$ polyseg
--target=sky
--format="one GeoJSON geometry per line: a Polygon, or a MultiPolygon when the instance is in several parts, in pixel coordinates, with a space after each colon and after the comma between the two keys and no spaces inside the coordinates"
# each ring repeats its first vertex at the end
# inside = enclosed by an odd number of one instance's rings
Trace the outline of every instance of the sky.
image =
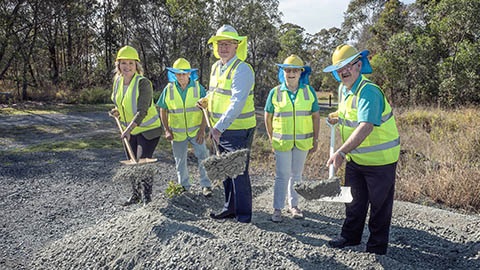
{"type": "MultiPolygon", "coordinates": [[[[332,27],[340,28],[341,24],[343,21],[343,13],[346,11],[350,0],[280,0],[279,9],[283,14],[282,21],[285,23],[289,22],[301,26],[310,34],[315,34],[324,28],[328,29],[332,27]]],[[[400,1],[406,4],[413,3],[415,0],[402,0],[400,1]]]]}

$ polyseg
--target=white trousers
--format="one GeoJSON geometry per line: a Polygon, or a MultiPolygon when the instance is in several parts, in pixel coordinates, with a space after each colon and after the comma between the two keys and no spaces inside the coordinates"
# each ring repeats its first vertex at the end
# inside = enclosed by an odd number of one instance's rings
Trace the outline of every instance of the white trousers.
{"type": "Polygon", "coordinates": [[[180,184],[188,190],[190,188],[191,184],[189,180],[189,174],[187,164],[187,159],[188,143],[190,142],[194,150],[194,153],[198,161],[198,166],[200,177],[200,185],[203,187],[211,187],[211,183],[206,173],[205,168],[201,163],[201,162],[208,157],[208,151],[206,147],[205,142],[202,144],[198,144],[195,137],[188,137],[186,140],[178,142],[176,141],[172,141],[172,146],[173,154],[175,159],[178,181],[179,185],[180,184]]]}
{"type": "Polygon", "coordinates": [[[288,194],[288,203],[290,207],[294,207],[298,206],[298,194],[294,189],[294,183],[301,181],[305,163],[308,151],[302,151],[295,147],[290,151],[275,151],[276,169],[276,173],[274,187],[274,194],[273,205],[274,209],[283,209],[285,206],[285,199],[288,194]]]}

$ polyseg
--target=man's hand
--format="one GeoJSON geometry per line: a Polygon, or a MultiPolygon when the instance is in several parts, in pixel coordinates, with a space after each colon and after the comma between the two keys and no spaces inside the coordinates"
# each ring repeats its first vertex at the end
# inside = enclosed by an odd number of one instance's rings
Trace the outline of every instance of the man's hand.
{"type": "Polygon", "coordinates": [[[336,112],[329,113],[328,116],[327,120],[330,124],[334,125],[338,123],[338,111],[334,111],[336,112]]]}
{"type": "Polygon", "coordinates": [[[310,149],[308,154],[311,154],[317,151],[318,147],[318,141],[315,139],[314,138],[313,144],[313,148],[310,149]]]}
{"type": "Polygon", "coordinates": [[[334,172],[336,173],[338,169],[342,165],[345,158],[337,151],[331,156],[327,162],[327,167],[329,167],[331,163],[334,167],[334,172]]]}

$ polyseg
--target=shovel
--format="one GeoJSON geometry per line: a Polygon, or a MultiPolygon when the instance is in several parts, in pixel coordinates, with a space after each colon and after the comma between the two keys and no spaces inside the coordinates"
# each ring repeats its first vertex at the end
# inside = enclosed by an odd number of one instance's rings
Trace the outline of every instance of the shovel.
{"type": "MultiPolygon", "coordinates": [[[[129,143],[127,138],[124,137],[122,140],[123,145],[126,150],[126,156],[128,160],[124,160],[120,161],[122,164],[129,165],[141,164],[155,162],[157,161],[157,159],[145,158],[141,158],[143,159],[136,160],[132,149],[129,143]]],[[[119,118],[110,112],[109,111],[109,116],[113,117],[115,120],[121,134],[123,133],[123,131],[119,118]]],[[[131,122],[127,128],[127,129],[131,127],[129,126],[135,121],[139,114],[139,112],[137,112],[131,122]]]]}
{"type": "MultiPolygon", "coordinates": [[[[208,176],[213,182],[214,186],[218,186],[222,181],[229,177],[234,178],[244,172],[248,155],[248,149],[242,149],[231,152],[221,153],[220,152],[216,143],[212,137],[212,143],[215,149],[216,155],[210,156],[203,161],[202,163],[204,166],[208,176]]],[[[210,121],[207,109],[199,106],[201,110],[202,110],[208,126],[211,131],[213,128],[210,121]]]]}
{"type": "MultiPolygon", "coordinates": [[[[329,167],[329,178],[324,180],[304,182],[295,184],[294,188],[301,196],[308,200],[313,200],[315,199],[321,201],[338,202],[349,203],[354,199],[351,195],[350,187],[346,187],[340,186],[340,180],[337,176],[336,178],[333,163],[329,167]]],[[[327,120],[327,125],[331,128],[330,141],[330,156],[332,156],[334,152],[335,134],[335,125],[330,124],[327,120]]]]}

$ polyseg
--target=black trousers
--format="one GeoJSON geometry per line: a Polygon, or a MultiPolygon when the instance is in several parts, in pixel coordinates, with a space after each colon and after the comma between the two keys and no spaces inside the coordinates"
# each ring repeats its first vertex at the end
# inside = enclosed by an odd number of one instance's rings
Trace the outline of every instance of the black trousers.
{"type": "Polygon", "coordinates": [[[137,159],[142,158],[152,158],[155,149],[160,139],[160,137],[155,138],[150,140],[146,139],[141,133],[136,135],[131,135],[130,138],[129,143],[131,147],[133,152],[136,156],[137,159]]]}
{"type": "Polygon", "coordinates": [[[360,243],[364,227],[369,205],[370,207],[370,217],[368,222],[368,226],[370,234],[366,247],[366,252],[381,254],[385,254],[388,246],[390,226],[391,222],[394,194],[396,163],[380,166],[363,166],[351,161],[346,163],[345,185],[351,187],[353,199],[351,203],[346,204],[346,217],[342,229],[341,235],[351,243],[360,243]]]}

